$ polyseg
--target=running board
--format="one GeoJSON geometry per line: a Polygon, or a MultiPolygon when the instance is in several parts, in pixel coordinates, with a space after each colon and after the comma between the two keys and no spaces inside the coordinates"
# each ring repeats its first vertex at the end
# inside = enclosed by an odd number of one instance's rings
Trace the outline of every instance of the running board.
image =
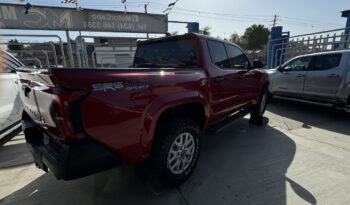
{"type": "Polygon", "coordinates": [[[309,100],[304,99],[300,99],[288,97],[280,96],[274,96],[275,98],[280,99],[293,101],[305,103],[317,105],[321,106],[332,107],[336,107],[335,104],[329,103],[317,102],[309,100]]]}
{"type": "Polygon", "coordinates": [[[217,133],[225,129],[226,128],[233,122],[244,117],[246,115],[250,113],[251,113],[252,109],[251,108],[247,108],[242,110],[241,110],[231,115],[225,119],[213,125],[206,130],[207,135],[208,134],[212,134],[217,133]]]}

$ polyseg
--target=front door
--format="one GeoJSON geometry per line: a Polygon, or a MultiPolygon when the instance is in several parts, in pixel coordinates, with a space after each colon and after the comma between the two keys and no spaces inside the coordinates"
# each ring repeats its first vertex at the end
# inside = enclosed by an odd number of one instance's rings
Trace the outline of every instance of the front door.
{"type": "Polygon", "coordinates": [[[305,80],[312,57],[308,56],[306,57],[301,57],[293,60],[286,64],[281,68],[278,70],[280,71],[279,75],[274,81],[275,93],[279,95],[284,95],[294,97],[301,97],[303,93],[304,84],[305,80]]]}
{"type": "Polygon", "coordinates": [[[219,41],[207,40],[207,44],[210,55],[211,64],[209,62],[210,78],[210,86],[209,90],[211,107],[212,120],[215,121],[221,118],[225,117],[234,112],[244,105],[244,94],[245,90],[243,85],[242,76],[248,71],[244,69],[233,69],[224,43],[219,41]]]}
{"type": "Polygon", "coordinates": [[[256,70],[252,69],[251,67],[248,59],[241,49],[236,46],[232,45],[227,45],[227,46],[229,53],[231,65],[232,69],[235,70],[240,73],[239,80],[240,78],[239,85],[239,89],[241,90],[240,97],[241,106],[243,106],[252,102],[252,100],[256,98],[256,96],[259,96],[259,92],[257,88],[260,83],[260,79],[261,78],[257,77],[257,73],[256,70]]]}

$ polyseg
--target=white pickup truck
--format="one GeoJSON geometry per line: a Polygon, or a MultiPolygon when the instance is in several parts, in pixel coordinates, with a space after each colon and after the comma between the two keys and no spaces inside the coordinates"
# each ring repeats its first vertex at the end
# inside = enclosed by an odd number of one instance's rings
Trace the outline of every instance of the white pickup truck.
{"type": "Polygon", "coordinates": [[[290,60],[277,68],[268,71],[270,82],[269,91],[272,95],[296,99],[300,99],[305,101],[330,104],[342,107],[349,107],[350,103],[350,51],[341,51],[325,52],[299,56],[290,60]]]}
{"type": "Polygon", "coordinates": [[[19,96],[18,87],[18,76],[16,73],[16,68],[24,65],[20,61],[10,54],[4,51],[0,51],[0,134],[4,131],[21,120],[22,109],[23,110],[21,101],[19,96]]]}

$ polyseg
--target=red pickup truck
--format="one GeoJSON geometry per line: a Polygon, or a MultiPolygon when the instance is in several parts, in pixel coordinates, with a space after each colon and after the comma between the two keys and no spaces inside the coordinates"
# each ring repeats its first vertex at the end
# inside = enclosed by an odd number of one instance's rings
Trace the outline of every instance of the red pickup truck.
{"type": "Polygon", "coordinates": [[[139,42],[135,56],[133,68],[117,69],[74,69],[66,68],[34,69],[22,68],[18,70],[21,88],[20,95],[24,108],[22,123],[26,140],[37,167],[46,171],[51,170],[58,179],[70,180],[96,173],[113,167],[121,163],[130,164],[139,164],[149,157],[153,169],[170,185],[179,185],[190,176],[199,158],[200,142],[199,136],[202,131],[216,131],[232,120],[250,113],[251,123],[260,124],[266,107],[268,79],[267,75],[261,68],[263,63],[255,61],[253,67],[240,48],[232,43],[197,34],[192,33],[179,36],[173,36],[139,42]]]}

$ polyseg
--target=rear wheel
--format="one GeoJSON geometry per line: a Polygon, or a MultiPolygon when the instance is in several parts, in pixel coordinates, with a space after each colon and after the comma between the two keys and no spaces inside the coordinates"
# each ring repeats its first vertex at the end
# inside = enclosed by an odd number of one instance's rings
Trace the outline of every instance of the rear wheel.
{"type": "Polygon", "coordinates": [[[263,125],[263,116],[265,112],[269,97],[268,91],[266,87],[264,87],[261,94],[257,104],[256,105],[253,110],[251,114],[250,121],[248,121],[252,124],[259,125],[263,125]]]}
{"type": "Polygon", "coordinates": [[[350,113],[350,94],[347,101],[347,105],[345,107],[346,111],[350,113]]]}
{"type": "Polygon", "coordinates": [[[159,173],[165,183],[171,186],[177,186],[183,183],[192,173],[199,158],[199,129],[198,125],[190,119],[178,118],[169,122],[161,128],[159,129],[156,137],[156,141],[154,145],[154,150],[152,158],[152,162],[155,172],[159,173]]]}

